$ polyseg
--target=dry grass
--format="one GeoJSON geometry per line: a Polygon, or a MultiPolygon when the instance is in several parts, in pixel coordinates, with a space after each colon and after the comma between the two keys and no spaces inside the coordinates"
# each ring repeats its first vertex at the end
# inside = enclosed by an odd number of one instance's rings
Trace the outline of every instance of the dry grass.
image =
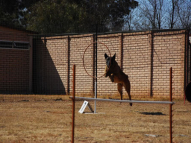
{"type": "MultiPolygon", "coordinates": [[[[127,104],[114,103],[110,102],[97,102],[97,112],[101,114],[79,114],[78,111],[83,102],[78,100],[76,104],[75,143],[125,143],[164,143],[169,142],[169,105],[149,104],[135,104],[131,107],[127,104]]],[[[71,102],[67,96],[56,95],[52,96],[36,95],[29,96],[19,95],[0,95],[0,142],[5,143],[21,143],[25,142],[29,143],[61,143],[59,142],[67,143],[71,142],[71,102]],[[14,100],[10,97],[14,96],[14,100]]],[[[174,111],[173,121],[174,119],[173,126],[173,142],[178,143],[190,143],[191,139],[191,104],[187,102],[184,106],[184,101],[176,100],[176,104],[172,106],[174,111]]],[[[93,101],[89,103],[93,106],[93,101]]],[[[151,99],[155,101],[159,99],[151,99]]],[[[147,98],[143,99],[147,101],[147,98]]]]}

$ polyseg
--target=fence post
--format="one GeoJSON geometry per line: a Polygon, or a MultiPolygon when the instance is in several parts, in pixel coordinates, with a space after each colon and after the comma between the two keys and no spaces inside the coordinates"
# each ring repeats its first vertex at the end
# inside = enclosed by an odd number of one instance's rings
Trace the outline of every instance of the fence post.
{"type": "Polygon", "coordinates": [[[72,105],[72,136],[71,143],[74,143],[74,136],[75,122],[75,77],[76,67],[77,66],[73,65],[73,92],[72,105]]]}
{"type": "MultiPolygon", "coordinates": [[[[169,118],[170,126],[170,134],[169,132],[170,136],[170,143],[172,143],[172,104],[168,105],[170,106],[169,109],[169,114],[170,118],[169,116],[170,120],[169,118]]],[[[172,103],[172,66],[170,69],[170,100],[172,103]]]]}
{"type": "Polygon", "coordinates": [[[119,43],[120,57],[120,66],[123,71],[123,34],[122,32],[119,36],[119,43]]]}
{"type": "MultiPolygon", "coordinates": [[[[97,35],[93,34],[92,37],[91,41],[93,44],[93,57],[92,55],[93,61],[92,59],[93,64],[92,62],[93,68],[92,75],[95,76],[95,69],[96,71],[95,66],[95,36],[97,35]]],[[[95,95],[95,80],[96,79],[92,78],[92,97],[93,95],[94,93],[95,95]]]]}
{"type": "Polygon", "coordinates": [[[151,56],[150,59],[151,57],[150,66],[150,97],[153,97],[153,88],[152,90],[153,84],[153,51],[154,47],[153,42],[153,31],[151,31],[149,35],[150,47],[151,52],[150,50],[151,54],[150,52],[151,56]]]}
{"type": "Polygon", "coordinates": [[[32,80],[33,66],[33,36],[30,36],[29,39],[29,45],[30,43],[29,52],[29,92],[30,94],[33,93],[33,84],[32,82],[33,78],[32,80]]]}
{"type": "Polygon", "coordinates": [[[68,36],[67,41],[68,54],[68,58],[67,61],[68,59],[67,64],[68,64],[67,71],[67,94],[70,94],[70,36],[68,36]]]}
{"type": "Polygon", "coordinates": [[[185,45],[184,51],[185,49],[184,54],[184,90],[185,90],[188,83],[188,57],[189,59],[188,54],[189,56],[188,52],[189,40],[189,32],[187,29],[185,32],[185,41],[184,39],[185,43],[184,47],[185,45]]]}

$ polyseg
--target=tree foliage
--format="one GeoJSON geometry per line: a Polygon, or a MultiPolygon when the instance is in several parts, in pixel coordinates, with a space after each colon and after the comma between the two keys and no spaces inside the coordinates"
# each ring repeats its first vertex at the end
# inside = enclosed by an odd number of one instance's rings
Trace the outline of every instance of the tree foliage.
{"type": "Polygon", "coordinates": [[[160,29],[190,29],[191,27],[191,1],[189,0],[141,0],[138,7],[135,9],[137,9],[136,16],[138,20],[138,22],[135,21],[131,24],[134,26],[134,30],[141,30],[160,29]]]}
{"type": "Polygon", "coordinates": [[[9,0],[1,0],[0,3],[0,24],[9,25],[11,25],[13,23],[17,24],[18,23],[14,21],[17,17],[18,10],[19,4],[20,3],[16,0],[15,1],[9,0]]]}
{"type": "Polygon", "coordinates": [[[75,0],[43,0],[45,1],[40,1],[34,5],[30,8],[30,12],[27,17],[28,21],[28,29],[33,30],[39,31],[42,33],[54,33],[77,32],[95,32],[96,23],[102,30],[105,29],[106,31],[111,30],[117,27],[120,31],[124,23],[124,17],[130,13],[131,9],[135,8],[139,4],[133,0],[102,0],[104,1],[96,0],[83,0],[79,1],[75,0]]]}
{"type": "Polygon", "coordinates": [[[24,9],[29,7],[33,4],[39,0],[1,0],[0,3],[0,24],[3,25],[11,26],[16,27],[21,27],[26,24],[26,22],[24,18],[24,13],[25,13],[24,9]]]}
{"type": "Polygon", "coordinates": [[[0,0],[0,25],[5,25],[17,27],[23,27],[23,28],[41,33],[81,33],[96,32],[96,25],[98,28],[98,32],[117,31],[126,30],[130,31],[137,30],[165,29],[187,28],[191,28],[191,4],[190,0],[0,0]]]}

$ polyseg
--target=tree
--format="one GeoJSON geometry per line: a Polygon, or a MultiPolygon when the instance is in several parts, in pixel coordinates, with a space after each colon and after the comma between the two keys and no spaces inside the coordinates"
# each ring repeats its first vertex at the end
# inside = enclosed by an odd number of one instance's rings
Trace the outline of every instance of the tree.
{"type": "Polygon", "coordinates": [[[180,23],[179,26],[181,28],[185,28],[190,29],[191,27],[191,4],[190,0],[189,2],[186,0],[179,0],[177,6],[178,4],[177,11],[180,23]]]}
{"type": "Polygon", "coordinates": [[[1,0],[0,3],[0,24],[3,25],[10,25],[19,24],[14,20],[18,18],[18,14],[19,2],[16,0],[15,1],[9,0],[1,0]]]}
{"type": "MultiPolygon", "coordinates": [[[[158,8],[156,14],[157,12],[157,17],[156,15],[157,19],[158,29],[161,29],[161,26],[163,14],[162,12],[163,8],[163,0],[158,0],[158,8]]],[[[154,6],[157,7],[157,5],[154,6]]]]}
{"type": "Polygon", "coordinates": [[[22,27],[26,24],[24,20],[24,13],[26,12],[23,10],[29,7],[34,3],[40,0],[1,0],[0,3],[0,24],[3,25],[17,27],[22,27]]]}
{"type": "Polygon", "coordinates": [[[131,9],[135,8],[139,4],[133,0],[102,0],[104,1],[96,0],[83,0],[79,1],[75,0],[44,0],[38,2],[29,9],[30,12],[27,17],[28,21],[28,29],[42,32],[43,33],[54,33],[77,32],[95,32],[96,23],[100,28],[112,31],[113,30],[119,30],[123,27],[124,23],[124,17],[130,13],[131,9]]]}
{"type": "Polygon", "coordinates": [[[142,17],[144,19],[148,20],[149,24],[145,24],[149,26],[144,28],[147,29],[161,29],[162,27],[162,20],[164,15],[163,14],[163,0],[149,0],[147,1],[143,1],[140,3],[140,7],[139,7],[141,12],[139,13],[141,14],[140,17],[142,17]]]}
{"type": "Polygon", "coordinates": [[[178,2],[180,0],[171,0],[171,5],[170,3],[171,7],[170,5],[169,16],[169,28],[172,29],[173,29],[175,24],[177,20],[176,16],[177,18],[177,14],[178,2]]]}
{"type": "Polygon", "coordinates": [[[34,5],[29,9],[29,12],[26,17],[27,17],[27,21],[28,25],[27,24],[27,29],[40,32],[41,33],[59,33],[74,32],[80,27],[81,27],[83,19],[87,17],[86,15],[87,14],[83,12],[82,8],[78,7],[78,5],[69,3],[65,0],[60,1],[50,0],[43,0],[45,1],[40,1],[34,5]]]}
{"type": "Polygon", "coordinates": [[[124,21],[125,22],[124,29],[126,31],[132,31],[136,29],[138,30],[139,25],[140,23],[139,22],[139,18],[137,12],[137,10],[136,9],[132,9],[130,13],[128,14],[130,15],[125,16],[124,21]]]}

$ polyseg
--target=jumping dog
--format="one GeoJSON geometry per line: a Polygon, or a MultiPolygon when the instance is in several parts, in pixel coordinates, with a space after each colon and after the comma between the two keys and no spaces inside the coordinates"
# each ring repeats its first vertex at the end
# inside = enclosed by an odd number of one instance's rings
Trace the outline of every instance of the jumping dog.
{"type": "MultiPolygon", "coordinates": [[[[128,74],[127,76],[121,69],[118,64],[115,60],[115,58],[116,54],[115,53],[113,57],[109,57],[105,52],[104,57],[105,55],[106,64],[105,73],[105,77],[106,77],[110,76],[109,77],[111,81],[112,82],[117,83],[118,92],[120,93],[121,99],[122,100],[123,100],[122,89],[123,85],[124,86],[127,93],[128,93],[129,99],[130,100],[131,100],[130,89],[130,82],[128,78],[128,74]]],[[[130,106],[132,106],[132,103],[130,103],[130,106]]]]}

